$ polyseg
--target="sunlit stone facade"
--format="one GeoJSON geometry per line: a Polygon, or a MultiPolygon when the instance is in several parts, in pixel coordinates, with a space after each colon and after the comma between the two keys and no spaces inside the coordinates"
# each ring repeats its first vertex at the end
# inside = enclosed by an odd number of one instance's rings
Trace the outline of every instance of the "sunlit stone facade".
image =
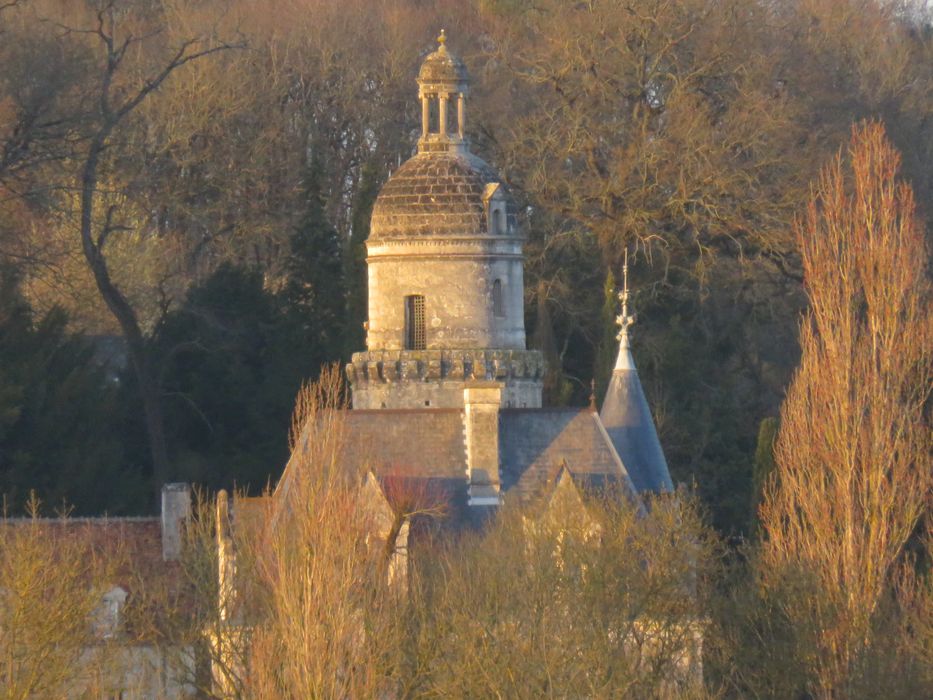
{"type": "Polygon", "coordinates": [[[443,35],[438,50],[427,57],[417,78],[422,106],[422,131],[417,154],[398,169],[384,186],[375,204],[367,250],[369,293],[366,352],[356,353],[347,368],[355,409],[463,407],[465,382],[491,380],[502,382],[502,407],[541,407],[543,363],[540,353],[526,350],[522,241],[513,201],[493,169],[470,152],[463,130],[470,83],[464,66],[446,47],[443,35]]]}

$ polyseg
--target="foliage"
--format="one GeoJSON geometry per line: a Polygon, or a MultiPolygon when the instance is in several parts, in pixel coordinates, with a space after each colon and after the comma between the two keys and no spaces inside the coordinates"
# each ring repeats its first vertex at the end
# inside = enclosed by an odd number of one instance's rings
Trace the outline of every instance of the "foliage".
{"type": "Polygon", "coordinates": [[[750,509],[752,520],[749,529],[750,533],[757,534],[758,522],[758,510],[765,486],[775,470],[774,448],[780,422],[774,417],[767,417],[760,422],[753,466],[752,500],[750,509]]]}
{"type": "Polygon", "coordinates": [[[704,626],[705,588],[716,561],[713,542],[690,500],[656,500],[645,515],[614,493],[581,501],[556,504],[544,512],[519,508],[504,511],[482,532],[466,535],[441,552],[436,564],[432,564],[435,553],[419,551],[421,595],[416,601],[418,608],[418,670],[425,675],[416,687],[426,697],[703,697],[698,660],[704,626]]]}
{"type": "Polygon", "coordinates": [[[232,480],[261,489],[268,468],[266,460],[286,457],[284,435],[289,403],[299,380],[292,379],[292,386],[278,384],[276,346],[277,334],[281,332],[279,310],[273,297],[264,291],[260,272],[223,265],[202,285],[191,290],[183,306],[166,317],[153,338],[155,356],[162,358],[162,389],[167,412],[167,433],[173,446],[177,475],[214,487],[229,486],[232,480]]]}
{"type": "Polygon", "coordinates": [[[93,690],[106,674],[109,656],[108,644],[94,624],[94,616],[120,562],[119,543],[110,543],[108,555],[103,556],[87,529],[65,517],[46,519],[40,516],[38,499],[32,498],[27,505],[28,518],[13,519],[4,514],[0,521],[3,535],[0,541],[0,694],[3,698],[64,697],[76,689],[93,690]]]}
{"type": "Polygon", "coordinates": [[[201,285],[191,289],[183,306],[168,314],[153,338],[153,354],[161,359],[162,389],[169,412],[167,426],[177,477],[196,481],[214,489],[236,485],[256,491],[265,487],[274,465],[284,465],[287,457],[287,427],[293,401],[303,381],[316,377],[323,361],[330,359],[336,340],[320,329],[334,327],[333,321],[324,323],[333,306],[320,311],[311,281],[322,279],[319,275],[308,275],[305,231],[296,234],[298,250],[282,293],[274,294],[264,288],[261,271],[224,264],[201,285]]]}
{"type": "Polygon", "coordinates": [[[16,278],[8,269],[0,271],[0,490],[15,509],[20,510],[33,490],[48,503],[71,504],[81,513],[131,512],[141,508],[140,488],[144,483],[139,464],[127,461],[118,420],[119,395],[115,386],[94,355],[92,343],[67,331],[67,316],[57,308],[37,320],[18,292],[16,278]]]}
{"type": "MultiPolygon", "coordinates": [[[[112,335],[119,327],[101,296],[78,235],[81,168],[102,122],[100,91],[107,68],[105,36],[134,39],[113,74],[113,98],[131,96],[172,59],[172,49],[246,46],[179,65],[107,136],[90,221],[109,275],[133,312],[147,348],[161,322],[224,263],[261,271],[264,289],[276,295],[303,270],[303,289],[328,288],[302,316],[310,325],[280,360],[296,368],[361,350],[365,317],[365,238],[370,207],[382,181],[413,151],[418,115],[412,78],[441,25],[475,77],[466,121],[474,151],[499,167],[519,202],[525,230],[528,336],[549,353],[548,396],[556,403],[584,404],[608,354],[601,301],[607,271],[618,277],[622,250],[633,251],[634,305],[641,319],[632,344],[675,479],[695,483],[723,532],[742,533],[749,523],[754,453],[760,421],[776,413],[798,356],[796,318],[804,303],[792,215],[824,160],[847,138],[850,123],[869,114],[884,119],[925,217],[931,200],[933,61],[929,11],[912,1],[814,0],[794,3],[641,0],[628,6],[610,2],[390,2],[305,0],[277,3],[275,13],[254,0],[68,2],[29,0],[0,11],[0,59],[6,67],[0,83],[0,256],[20,269],[27,298],[40,317],[56,305],[67,309],[72,327],[112,335]],[[293,246],[303,235],[328,247],[319,260],[293,246]],[[335,232],[341,270],[333,266],[335,232]],[[103,35],[94,30],[102,8],[103,35]]],[[[127,379],[127,410],[151,415],[126,434],[125,451],[151,471],[153,457],[139,454],[138,425],[153,432],[164,397],[160,385],[127,379]]],[[[183,474],[188,466],[173,461],[165,470],[183,474]]]]}
{"type": "Polygon", "coordinates": [[[383,178],[374,164],[368,164],[362,169],[360,185],[356,197],[344,259],[344,278],[347,288],[347,310],[346,347],[348,351],[352,352],[365,347],[364,325],[368,315],[368,285],[365,242],[369,235],[371,214],[383,178]]]}
{"type": "Polygon", "coordinates": [[[282,294],[286,312],[300,319],[301,334],[295,338],[295,347],[318,351],[322,354],[310,360],[315,367],[342,355],[342,344],[345,337],[346,301],[342,292],[346,287],[343,277],[342,246],[336,230],[326,218],[320,161],[313,157],[305,177],[305,213],[289,239],[290,253],[286,263],[286,279],[282,294]],[[335,357],[326,356],[327,350],[335,357]]]}
{"type": "Polygon", "coordinates": [[[318,383],[304,390],[296,408],[292,459],[266,527],[253,542],[258,574],[266,592],[264,616],[255,629],[248,676],[252,696],[292,698],[323,697],[374,697],[389,690],[396,667],[400,600],[393,595],[397,590],[384,585],[386,573],[385,548],[379,545],[375,511],[362,494],[366,474],[349,472],[339,460],[343,442],[350,438],[343,426],[342,411],[347,406],[340,391],[341,375],[336,367],[325,372],[318,383]]]}
{"type": "Polygon", "coordinates": [[[896,179],[900,159],[879,123],[854,126],[846,164],[841,155],[825,169],[798,230],[810,308],[801,330],[802,360],[784,406],[776,449],[776,469],[765,491],[759,515],[764,535],[758,568],[764,590],[777,593],[781,611],[792,624],[799,655],[806,661],[809,692],[822,697],[848,696],[885,686],[884,677],[904,679],[910,656],[883,658],[893,650],[887,636],[898,624],[901,596],[916,597],[911,587],[927,585],[915,578],[905,547],[925,513],[928,518],[933,475],[926,410],[933,384],[933,323],[925,234],[915,215],[912,188],[896,179]]]}

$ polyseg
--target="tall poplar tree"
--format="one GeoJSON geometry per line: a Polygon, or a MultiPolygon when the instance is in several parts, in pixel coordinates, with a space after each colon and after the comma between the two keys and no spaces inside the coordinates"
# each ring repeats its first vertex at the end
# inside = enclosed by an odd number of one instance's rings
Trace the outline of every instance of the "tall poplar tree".
{"type": "MultiPolygon", "coordinates": [[[[878,627],[891,619],[891,609],[880,615],[883,605],[909,590],[914,580],[904,549],[929,506],[933,480],[933,462],[927,411],[933,385],[933,313],[925,232],[916,214],[911,186],[897,179],[900,158],[879,123],[864,123],[854,128],[847,160],[841,154],[823,172],[807,210],[797,226],[810,309],[801,327],[802,361],[783,407],[775,454],[777,467],[763,498],[759,516],[764,535],[760,572],[765,587],[782,590],[792,581],[801,586],[786,601],[784,612],[792,622],[801,655],[811,668],[807,691],[818,697],[852,697],[864,693],[865,671],[890,650],[878,627]]],[[[896,668],[871,694],[887,691],[887,682],[904,677],[903,668],[896,668]]]]}

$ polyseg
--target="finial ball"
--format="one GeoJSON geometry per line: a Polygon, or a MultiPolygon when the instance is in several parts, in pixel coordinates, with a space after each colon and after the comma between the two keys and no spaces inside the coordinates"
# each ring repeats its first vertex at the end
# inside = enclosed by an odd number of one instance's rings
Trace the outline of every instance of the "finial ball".
{"type": "Polygon", "coordinates": [[[439,43],[441,48],[444,48],[447,40],[445,29],[441,29],[440,34],[437,39],[438,43],[439,43]]]}

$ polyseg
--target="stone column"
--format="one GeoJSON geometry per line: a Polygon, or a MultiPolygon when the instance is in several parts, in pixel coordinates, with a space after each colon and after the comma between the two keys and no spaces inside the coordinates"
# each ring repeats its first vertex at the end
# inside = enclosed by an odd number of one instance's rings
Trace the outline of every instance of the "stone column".
{"type": "Polygon", "coordinates": [[[459,93],[458,100],[458,134],[461,140],[464,138],[465,105],[465,97],[464,93],[459,93]]]}
{"type": "Polygon", "coordinates": [[[464,431],[467,460],[469,506],[499,506],[500,479],[499,468],[499,415],[503,384],[495,381],[474,381],[466,384],[464,388],[464,431]]]}
{"type": "Polygon", "coordinates": [[[448,134],[447,124],[448,96],[445,94],[439,94],[439,134],[444,135],[448,134]]]}
{"type": "Polygon", "coordinates": [[[422,136],[427,136],[429,132],[430,105],[429,101],[429,97],[426,95],[421,97],[422,105],[422,136]]]}

